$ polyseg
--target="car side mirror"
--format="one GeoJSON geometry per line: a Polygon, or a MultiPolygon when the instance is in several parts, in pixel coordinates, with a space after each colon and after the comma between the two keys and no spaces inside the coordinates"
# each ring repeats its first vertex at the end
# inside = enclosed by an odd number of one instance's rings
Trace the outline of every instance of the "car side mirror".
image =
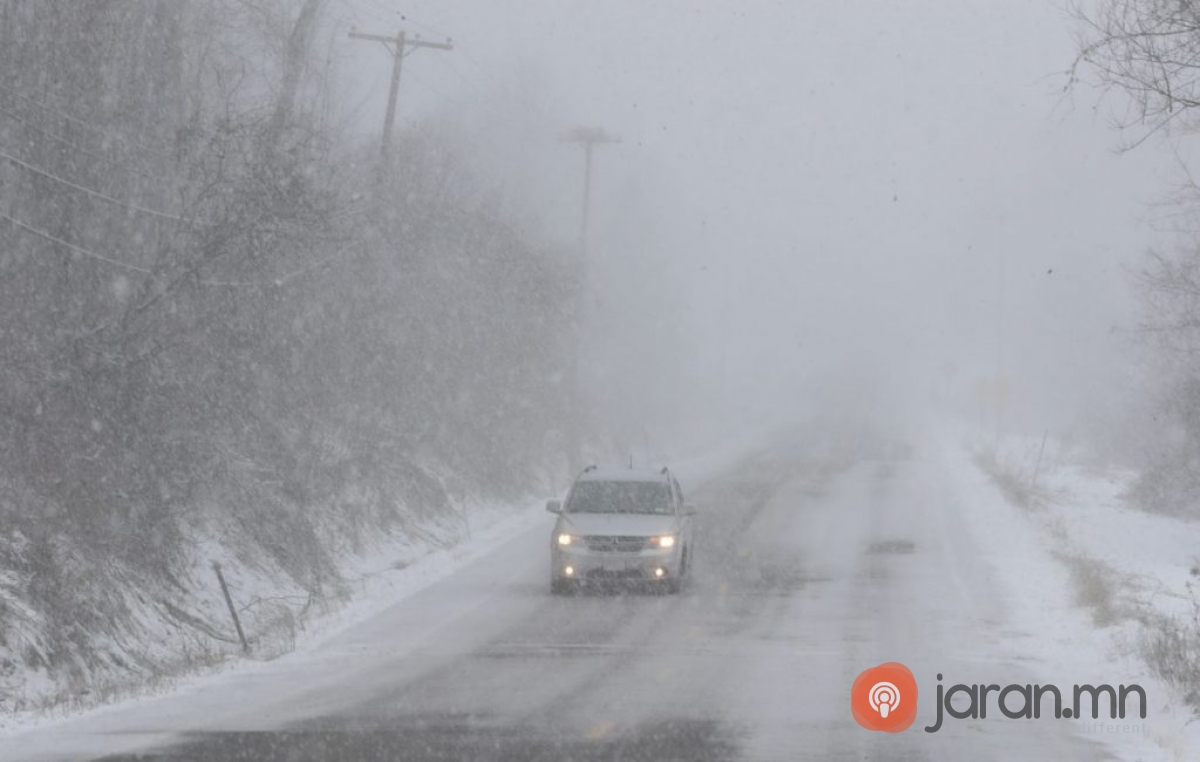
{"type": "Polygon", "coordinates": [[[558,514],[562,514],[562,502],[559,500],[549,500],[546,504],[546,510],[551,513],[558,514]]]}

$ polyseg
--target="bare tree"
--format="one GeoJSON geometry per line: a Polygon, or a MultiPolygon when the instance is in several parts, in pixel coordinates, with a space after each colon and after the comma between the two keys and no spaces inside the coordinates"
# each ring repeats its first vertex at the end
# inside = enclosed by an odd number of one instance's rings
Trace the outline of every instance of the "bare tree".
{"type": "Polygon", "coordinates": [[[278,139],[292,120],[299,88],[308,59],[323,0],[304,0],[286,41],[282,63],[282,79],[269,131],[268,137],[278,139]]]}
{"type": "Polygon", "coordinates": [[[1127,96],[1127,104],[1116,117],[1120,128],[1145,127],[1144,131],[1127,147],[1132,147],[1174,124],[1191,129],[1200,124],[1200,12],[1200,4],[1192,0],[1103,0],[1097,5],[1075,5],[1074,13],[1084,30],[1079,39],[1079,52],[1070,69],[1071,83],[1079,81],[1085,67],[1096,74],[1100,87],[1127,96]]]}
{"type": "MultiPolygon", "coordinates": [[[[1194,498],[1200,491],[1200,244],[1196,222],[1200,219],[1200,190],[1184,160],[1179,158],[1184,181],[1167,203],[1183,244],[1170,251],[1150,251],[1131,276],[1142,303],[1142,323],[1137,334],[1152,349],[1157,387],[1152,391],[1157,414],[1146,424],[1155,434],[1147,440],[1154,443],[1134,493],[1144,505],[1169,512],[1195,504],[1194,498]]],[[[1130,151],[1160,133],[1188,134],[1200,127],[1200,3],[1193,0],[1102,0],[1074,7],[1075,16],[1082,24],[1078,54],[1069,70],[1071,87],[1093,73],[1099,87],[1119,104],[1115,119],[1117,128],[1133,136],[1122,148],[1130,151]]]]}
{"type": "Polygon", "coordinates": [[[70,521],[17,517],[49,535],[76,531],[115,557],[145,546],[145,536],[169,534],[209,490],[247,521],[247,532],[292,536],[293,542],[271,545],[296,558],[320,559],[306,522],[350,479],[377,486],[384,515],[397,513],[408,483],[415,503],[435,505],[441,498],[416,463],[465,474],[475,487],[518,489],[546,453],[568,393],[556,379],[569,352],[565,315],[572,297],[569,272],[486,203],[487,195],[435,131],[407,130],[397,145],[406,170],[387,183],[375,182],[370,149],[328,129],[317,106],[337,79],[314,60],[315,39],[338,32],[323,25],[325,0],[218,0],[202,3],[125,0],[76,7],[0,0],[0,309],[0,493],[11,480],[38,497],[0,505],[44,504],[70,521]]]}

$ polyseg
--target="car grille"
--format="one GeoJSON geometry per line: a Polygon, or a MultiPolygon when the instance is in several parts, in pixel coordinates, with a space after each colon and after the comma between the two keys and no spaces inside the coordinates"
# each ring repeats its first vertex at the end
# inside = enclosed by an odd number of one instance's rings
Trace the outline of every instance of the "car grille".
{"type": "Polygon", "coordinates": [[[587,536],[583,538],[588,549],[592,551],[603,552],[629,553],[638,552],[646,548],[649,538],[633,536],[587,536]]]}
{"type": "Polygon", "coordinates": [[[591,580],[602,581],[633,580],[645,579],[645,575],[639,569],[612,570],[602,569],[593,569],[586,572],[586,578],[591,580]]]}

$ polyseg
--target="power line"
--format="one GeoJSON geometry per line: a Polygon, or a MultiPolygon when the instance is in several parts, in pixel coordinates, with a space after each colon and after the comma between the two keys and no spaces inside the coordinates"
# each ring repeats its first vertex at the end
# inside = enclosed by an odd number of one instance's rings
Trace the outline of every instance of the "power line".
{"type": "Polygon", "coordinates": [[[17,166],[109,203],[134,211],[185,223],[191,225],[191,221],[176,215],[152,209],[118,199],[98,191],[78,184],[28,163],[1,150],[0,157],[17,166]]]}
{"type": "Polygon", "coordinates": [[[400,15],[401,20],[408,24],[415,26],[428,32],[431,34],[449,39],[450,36],[442,31],[414,19],[408,14],[397,11],[400,15]]]}
{"type": "Polygon", "coordinates": [[[374,3],[372,8],[364,7],[363,3],[347,2],[343,3],[357,16],[361,13],[365,13],[382,23],[389,24],[394,23],[397,19],[388,16],[400,16],[399,11],[395,10],[385,10],[374,3]]]}
{"type": "Polygon", "coordinates": [[[278,287],[313,270],[317,269],[337,259],[361,245],[361,242],[353,242],[327,257],[297,270],[274,279],[267,279],[256,281],[230,281],[198,280],[199,285],[229,287],[278,287]]]}
{"type": "Polygon", "coordinates": [[[136,167],[126,160],[120,160],[80,146],[61,136],[34,124],[28,118],[0,107],[0,114],[20,123],[26,128],[33,131],[78,153],[96,160],[121,167],[139,176],[149,179],[161,179],[144,170],[136,167]]]}
{"type": "Polygon", "coordinates": [[[441,105],[448,105],[464,109],[468,107],[469,103],[463,95],[456,95],[451,92],[454,86],[450,80],[434,80],[428,77],[426,72],[412,72],[408,73],[409,78],[419,86],[438,99],[441,105]]]}
{"type": "Polygon", "coordinates": [[[0,91],[4,91],[19,99],[45,111],[75,124],[83,128],[125,144],[129,147],[144,151],[161,155],[170,155],[170,151],[165,148],[146,146],[130,138],[104,129],[96,126],[87,121],[62,112],[4,85],[0,85],[0,91]]]}
{"type": "Polygon", "coordinates": [[[152,270],[135,265],[96,253],[66,241],[47,232],[31,226],[5,214],[0,211],[0,218],[6,219],[14,225],[31,233],[63,246],[70,250],[86,257],[98,260],[109,264],[145,274],[153,274],[152,270]]]}
{"type": "MultiPolygon", "coordinates": [[[[327,257],[276,278],[257,281],[227,281],[201,280],[197,281],[200,285],[230,287],[278,287],[332,262],[359,247],[362,242],[353,242],[327,257]]],[[[48,232],[27,224],[8,215],[0,212],[0,218],[7,220],[15,226],[66,248],[83,256],[115,266],[145,274],[153,274],[153,270],[100,254],[64,240],[48,232]]]]}
{"type": "MultiPolygon", "coordinates": [[[[502,91],[508,100],[519,99],[521,94],[515,91],[510,80],[497,74],[494,66],[488,66],[484,63],[465,46],[461,51],[463,55],[463,60],[470,65],[488,81],[484,84],[467,75],[451,61],[447,60],[447,66],[452,69],[458,77],[477,89],[480,94],[492,94],[497,90],[502,91]]],[[[557,119],[557,115],[550,113],[540,101],[522,103],[524,108],[532,108],[541,112],[548,117],[557,119]]]]}

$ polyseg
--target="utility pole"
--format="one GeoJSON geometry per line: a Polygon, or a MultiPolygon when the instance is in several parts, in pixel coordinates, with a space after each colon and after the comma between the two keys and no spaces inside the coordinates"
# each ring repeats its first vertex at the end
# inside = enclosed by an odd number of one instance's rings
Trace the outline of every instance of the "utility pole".
{"type": "Polygon", "coordinates": [[[582,205],[580,225],[579,244],[585,267],[587,263],[588,243],[587,239],[590,209],[590,192],[593,148],[598,145],[615,144],[621,142],[621,137],[610,134],[599,128],[577,127],[564,137],[564,141],[578,144],[583,148],[585,160],[582,205]]]}
{"type": "Polygon", "coordinates": [[[388,105],[384,126],[381,147],[381,156],[386,158],[390,150],[403,58],[421,48],[428,48],[448,51],[453,49],[453,42],[449,38],[444,42],[429,42],[416,35],[410,39],[404,30],[400,30],[394,37],[360,33],[355,30],[349,33],[349,38],[383,43],[393,58],[393,64],[388,105]]]}
{"type": "MultiPolygon", "coordinates": [[[[621,138],[600,129],[579,126],[572,130],[562,138],[564,142],[575,143],[584,149],[584,175],[579,237],[580,272],[579,277],[579,311],[574,320],[578,343],[568,368],[569,384],[576,395],[582,397],[582,387],[580,371],[583,335],[582,329],[589,297],[588,280],[588,230],[590,211],[590,193],[593,149],[598,145],[621,143],[621,138]]],[[[585,422],[576,405],[576,418],[573,422],[570,446],[571,467],[576,470],[582,466],[582,439],[585,422]]]]}

